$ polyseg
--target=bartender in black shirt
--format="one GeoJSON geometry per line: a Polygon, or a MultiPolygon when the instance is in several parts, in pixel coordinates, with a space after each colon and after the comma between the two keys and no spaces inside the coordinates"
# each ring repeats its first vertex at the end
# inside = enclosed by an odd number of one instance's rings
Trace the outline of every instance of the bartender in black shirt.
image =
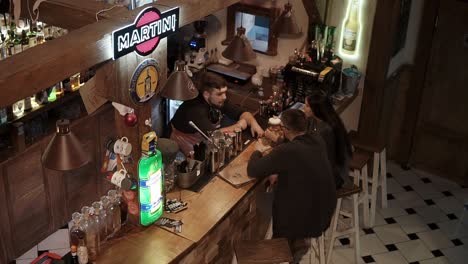
{"type": "Polygon", "coordinates": [[[212,131],[219,129],[222,131],[233,131],[237,128],[244,130],[249,126],[251,130],[252,136],[262,136],[264,132],[251,113],[243,110],[235,105],[231,104],[227,99],[226,93],[228,88],[225,80],[216,74],[207,72],[203,74],[198,88],[200,93],[198,97],[192,100],[186,101],[179,107],[171,121],[172,127],[171,139],[176,141],[185,155],[189,154],[195,144],[201,142],[203,138],[193,127],[189,125],[189,120],[196,124],[203,132],[212,131]],[[221,127],[222,119],[227,117],[232,120],[238,120],[232,125],[221,127]]]}

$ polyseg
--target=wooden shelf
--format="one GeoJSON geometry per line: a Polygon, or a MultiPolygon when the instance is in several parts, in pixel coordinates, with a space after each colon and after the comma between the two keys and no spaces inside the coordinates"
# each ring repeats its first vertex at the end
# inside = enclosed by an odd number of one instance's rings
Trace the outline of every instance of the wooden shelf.
{"type": "Polygon", "coordinates": [[[50,110],[66,103],[70,101],[79,96],[79,90],[65,94],[64,96],[58,98],[54,101],[46,104],[40,105],[27,112],[25,111],[22,115],[18,116],[15,116],[15,118],[0,126],[2,126],[18,122],[25,122],[30,120],[42,113],[46,112],[50,110]]]}

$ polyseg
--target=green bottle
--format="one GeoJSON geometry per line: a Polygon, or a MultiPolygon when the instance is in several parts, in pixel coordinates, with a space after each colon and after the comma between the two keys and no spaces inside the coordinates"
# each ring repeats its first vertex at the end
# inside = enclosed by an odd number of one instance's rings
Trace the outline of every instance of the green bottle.
{"type": "Polygon", "coordinates": [[[154,131],[144,134],[143,139],[144,143],[147,143],[148,149],[142,149],[142,156],[139,161],[138,165],[140,212],[140,222],[142,226],[147,226],[155,222],[162,216],[164,208],[164,187],[162,155],[160,151],[155,148],[156,135],[154,131]]]}

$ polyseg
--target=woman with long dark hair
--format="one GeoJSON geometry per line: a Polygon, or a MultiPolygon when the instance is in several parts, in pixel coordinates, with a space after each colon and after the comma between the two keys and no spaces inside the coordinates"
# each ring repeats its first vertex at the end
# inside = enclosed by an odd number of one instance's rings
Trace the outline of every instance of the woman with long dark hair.
{"type": "Polygon", "coordinates": [[[309,119],[309,133],[319,133],[322,137],[326,144],[329,159],[335,179],[337,188],[347,185],[352,183],[349,177],[349,162],[352,156],[352,147],[342,120],[336,112],[328,96],[322,91],[320,90],[315,92],[306,98],[304,110],[309,119]]]}

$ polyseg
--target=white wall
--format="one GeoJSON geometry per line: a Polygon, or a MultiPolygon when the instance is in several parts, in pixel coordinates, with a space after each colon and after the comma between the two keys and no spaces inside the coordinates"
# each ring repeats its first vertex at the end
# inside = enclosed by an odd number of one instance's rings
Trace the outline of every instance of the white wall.
{"type": "MultiPolygon", "coordinates": [[[[278,56],[268,56],[257,53],[257,57],[255,61],[251,63],[267,68],[274,66],[286,65],[289,56],[293,54],[295,48],[299,49],[302,45],[307,35],[308,16],[303,5],[302,0],[290,0],[296,17],[297,23],[304,33],[302,37],[297,39],[278,39],[278,56]]],[[[337,54],[344,58],[344,67],[348,67],[353,64],[364,74],[366,70],[369,49],[376,4],[376,0],[362,0],[361,31],[362,36],[358,52],[359,56],[353,58],[347,57],[342,54],[337,54]]],[[[227,9],[218,12],[208,18],[207,34],[208,36],[207,45],[208,49],[213,49],[217,46],[219,54],[226,48],[220,44],[226,37],[226,21],[227,9]]],[[[335,38],[338,46],[338,41],[341,35],[341,29],[348,2],[348,0],[329,0],[330,6],[327,24],[337,27],[335,38]]],[[[347,128],[356,130],[358,126],[359,116],[362,98],[362,93],[364,77],[361,80],[359,96],[347,109],[342,115],[343,120],[347,128]]],[[[325,8],[325,0],[316,0],[317,6],[323,19],[325,8]]],[[[287,0],[278,0],[276,5],[282,9],[287,0]]]]}
{"type": "Polygon", "coordinates": [[[407,32],[405,44],[403,48],[391,59],[387,75],[388,77],[392,75],[400,66],[407,64],[413,64],[415,55],[418,38],[418,31],[421,19],[423,8],[423,0],[412,0],[407,32]]]}

